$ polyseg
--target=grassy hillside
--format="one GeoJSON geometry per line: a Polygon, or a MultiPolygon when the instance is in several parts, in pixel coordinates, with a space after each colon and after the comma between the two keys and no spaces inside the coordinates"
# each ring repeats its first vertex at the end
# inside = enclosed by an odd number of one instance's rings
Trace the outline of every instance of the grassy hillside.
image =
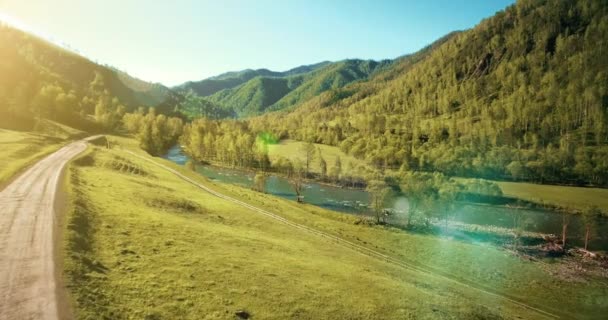
{"type": "Polygon", "coordinates": [[[564,282],[556,266],[521,260],[497,248],[376,227],[355,224],[356,218],[226,185],[218,185],[161,159],[155,159],[218,191],[271,211],[293,221],[371,248],[436,274],[407,269],[362,254],[312,234],[293,228],[230,202],[211,195],[179,179],[174,175],[125,151],[131,149],[144,156],[131,140],[112,138],[121,147],[110,150],[94,148],[74,163],[70,170],[70,191],[73,201],[65,240],[66,274],[78,319],[134,318],[232,319],[237,311],[244,310],[259,319],[379,318],[388,319],[453,317],[458,318],[544,318],[540,314],[474,288],[495,291],[568,318],[600,316],[608,307],[605,300],[606,288],[599,279],[586,282],[564,282]],[[443,276],[460,280],[448,282],[443,276]]]}
{"type": "MultiPolygon", "coordinates": [[[[227,109],[233,110],[241,117],[246,117],[263,113],[268,110],[279,110],[294,106],[322,93],[328,91],[341,88],[350,83],[366,79],[389,65],[390,61],[381,62],[358,60],[347,60],[334,63],[324,64],[320,67],[306,73],[277,77],[260,76],[252,79],[237,87],[220,91],[208,97],[210,101],[227,109]]],[[[306,72],[309,69],[301,69],[306,72]]]]}
{"type": "MultiPolygon", "coordinates": [[[[315,144],[316,149],[321,151],[321,157],[328,163],[328,167],[332,167],[334,164],[338,156],[343,164],[343,175],[363,176],[365,169],[369,167],[369,165],[363,161],[347,154],[343,152],[338,148],[326,145],[319,144],[315,144]]],[[[268,154],[271,161],[273,162],[281,157],[285,157],[293,162],[300,161],[305,164],[306,154],[304,150],[305,143],[300,141],[290,140],[284,140],[277,144],[268,145],[268,154]]],[[[310,167],[310,171],[316,173],[321,173],[320,163],[320,159],[318,151],[317,151],[310,167]]]]}
{"type": "Polygon", "coordinates": [[[566,208],[574,208],[580,210],[585,210],[589,205],[594,205],[608,212],[608,189],[600,188],[573,187],[567,186],[543,185],[527,183],[513,182],[497,182],[505,196],[512,197],[538,203],[545,203],[566,208]]]}
{"type": "Polygon", "coordinates": [[[78,128],[86,129],[92,127],[86,116],[98,113],[98,109],[123,109],[127,111],[134,110],[141,106],[157,107],[159,112],[171,113],[175,104],[181,100],[180,96],[162,85],[148,83],[132,77],[113,68],[96,64],[81,56],[34,36],[0,23],[0,126],[18,129],[31,130],[34,123],[33,119],[42,116],[78,128]]]}
{"type": "Polygon", "coordinates": [[[439,171],[449,175],[505,180],[597,185],[608,185],[608,88],[603,84],[608,83],[608,59],[604,58],[608,45],[608,4],[604,1],[549,1],[520,1],[482,22],[476,28],[450,35],[414,59],[406,59],[381,76],[309,99],[290,112],[272,113],[250,121],[256,132],[273,132],[280,137],[339,146],[343,151],[378,166],[423,171],[439,171]]]}
{"type": "Polygon", "coordinates": [[[36,127],[36,131],[30,132],[22,132],[0,129],[0,145],[3,149],[0,153],[0,187],[29,165],[33,164],[47,155],[55,151],[65,144],[71,139],[83,137],[84,133],[77,130],[48,121],[43,121],[36,127]]]}

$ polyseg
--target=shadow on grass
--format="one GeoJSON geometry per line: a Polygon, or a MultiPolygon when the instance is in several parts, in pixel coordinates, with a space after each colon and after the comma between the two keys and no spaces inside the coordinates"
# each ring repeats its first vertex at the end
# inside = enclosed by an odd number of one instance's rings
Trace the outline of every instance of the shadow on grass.
{"type": "Polygon", "coordinates": [[[111,304],[107,296],[97,288],[102,287],[101,282],[105,281],[106,275],[110,270],[100,262],[96,260],[93,239],[95,227],[96,210],[83,192],[84,182],[81,180],[79,170],[94,163],[93,155],[89,152],[75,160],[69,170],[70,188],[69,186],[70,208],[67,219],[65,243],[66,261],[64,270],[68,289],[73,297],[79,297],[73,303],[77,306],[93,306],[99,319],[112,319],[109,308],[111,304]]]}

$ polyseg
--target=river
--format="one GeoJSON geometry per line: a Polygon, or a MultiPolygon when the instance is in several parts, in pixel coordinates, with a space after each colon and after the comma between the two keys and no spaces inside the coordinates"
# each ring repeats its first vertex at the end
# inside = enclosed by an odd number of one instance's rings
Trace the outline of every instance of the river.
{"type": "MultiPolygon", "coordinates": [[[[513,228],[515,215],[519,215],[525,223],[523,227],[526,231],[560,235],[562,226],[562,215],[550,211],[531,209],[514,209],[502,206],[496,206],[472,204],[463,204],[452,215],[452,221],[470,225],[491,226],[502,228],[513,228]]],[[[370,194],[363,190],[341,188],[313,182],[308,182],[303,189],[304,202],[327,209],[350,214],[363,215],[369,215],[370,194]]],[[[253,186],[253,173],[249,171],[205,165],[198,165],[196,169],[198,173],[214,181],[233,184],[249,188],[253,186]]],[[[270,194],[295,201],[296,195],[287,179],[279,176],[271,175],[266,182],[266,192],[270,194]]],[[[603,219],[597,231],[597,236],[590,241],[590,249],[597,250],[608,250],[608,219],[603,219]]],[[[397,215],[407,215],[408,199],[403,195],[393,193],[388,198],[384,205],[397,215]]],[[[582,246],[584,233],[580,216],[572,216],[569,228],[569,242],[582,246]]],[[[165,158],[175,163],[183,165],[189,158],[184,154],[178,145],[169,150],[165,158]]]]}

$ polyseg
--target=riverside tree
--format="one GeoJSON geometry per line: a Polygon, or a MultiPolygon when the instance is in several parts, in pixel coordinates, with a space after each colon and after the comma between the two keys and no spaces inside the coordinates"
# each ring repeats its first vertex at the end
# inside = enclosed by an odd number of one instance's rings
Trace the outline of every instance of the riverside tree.
{"type": "Polygon", "coordinates": [[[584,249],[587,250],[589,241],[592,237],[596,235],[597,229],[598,223],[599,225],[599,220],[602,214],[601,210],[596,206],[591,206],[586,209],[582,212],[583,225],[585,234],[584,239],[584,249]]]}
{"type": "Polygon", "coordinates": [[[387,197],[390,192],[390,189],[384,181],[378,179],[374,179],[368,183],[367,190],[371,195],[371,207],[374,214],[376,218],[376,223],[386,223],[386,221],[382,220],[382,217],[384,209],[384,203],[387,197]]]}
{"type": "Polygon", "coordinates": [[[302,145],[302,152],[304,153],[305,157],[305,171],[307,177],[310,173],[310,166],[315,157],[316,149],[313,143],[311,142],[302,145]]]}
{"type": "Polygon", "coordinates": [[[150,108],[147,114],[140,112],[125,114],[123,120],[124,127],[134,134],[140,143],[140,147],[144,150],[153,155],[160,155],[167,151],[172,145],[176,143],[183,130],[183,123],[181,119],[173,117],[168,119],[165,115],[157,115],[154,109],[150,108]]]}
{"type": "Polygon", "coordinates": [[[265,190],[266,186],[267,175],[266,173],[262,171],[257,171],[254,177],[253,183],[254,185],[254,189],[259,192],[264,193],[267,191],[265,190]]]}
{"type": "Polygon", "coordinates": [[[297,160],[294,164],[294,169],[290,179],[289,180],[291,185],[293,189],[296,194],[296,199],[298,203],[302,203],[303,199],[302,190],[303,192],[304,181],[305,169],[301,161],[297,160]]]}

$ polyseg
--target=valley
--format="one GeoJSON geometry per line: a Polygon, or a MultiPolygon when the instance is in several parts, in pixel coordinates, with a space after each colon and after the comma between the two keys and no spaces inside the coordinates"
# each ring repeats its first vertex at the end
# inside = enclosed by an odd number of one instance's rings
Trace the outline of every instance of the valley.
{"type": "Polygon", "coordinates": [[[0,3],[0,320],[200,319],[604,319],[608,313],[608,58],[608,3],[600,0],[526,0],[461,4],[436,0],[437,8],[382,1],[360,12],[349,3],[271,4],[239,2],[233,7],[193,1],[168,9],[165,4],[107,3],[107,8],[73,1],[65,11],[39,15],[36,10],[14,11],[42,22],[49,16],[56,20],[47,29],[94,49],[90,57],[42,32],[36,33],[1,11],[9,7],[0,3]],[[86,37],[72,31],[84,27],[68,19],[82,16],[92,22],[86,37]],[[122,26],[94,21],[108,9],[122,26]],[[157,77],[162,83],[139,79],[126,71],[157,77]],[[127,69],[100,62],[107,59],[127,69]]]}
{"type": "MultiPolygon", "coordinates": [[[[545,271],[542,263],[525,261],[494,247],[444,239],[430,235],[405,233],[401,231],[354,224],[356,218],[258,193],[244,188],[211,182],[171,162],[151,158],[139,151],[132,140],[112,138],[115,147],[111,150],[95,148],[74,163],[70,173],[74,188],[71,192],[78,203],[70,218],[79,224],[68,224],[66,246],[72,254],[68,268],[69,287],[76,289],[80,311],[92,316],[100,313],[118,316],[122,314],[157,315],[177,314],[186,319],[192,314],[205,314],[220,317],[243,309],[261,318],[281,318],[294,316],[293,311],[302,317],[311,318],[334,312],[339,315],[397,317],[393,312],[432,316],[434,305],[446,300],[433,292],[453,292],[449,301],[455,302],[455,295],[470,295],[476,301],[501,301],[500,314],[522,312],[524,317],[544,316],[509,301],[525,294],[527,303],[548,313],[566,316],[568,303],[581,315],[581,300],[560,300],[563,290],[551,290],[554,277],[545,271]],[[409,271],[360,254],[329,239],[297,230],[280,222],[260,216],[198,188],[162,168],[159,163],[214,191],[270,212],[290,221],[348,241],[416,267],[409,271]],[[406,287],[412,281],[428,295],[427,302],[415,306],[398,304],[404,294],[417,293],[406,287]],[[353,309],[347,297],[340,294],[345,285],[355,292],[365,290],[370,306],[353,309]],[[288,280],[292,287],[309,288],[287,294],[281,289],[288,280]],[[496,287],[508,288],[508,299],[492,294],[496,287]],[[373,267],[375,271],[352,268],[356,265],[373,267]],[[322,284],[317,276],[326,273],[328,281],[322,284]],[[531,299],[530,291],[539,290],[538,299],[531,299]],[[531,286],[528,279],[546,279],[531,286]],[[270,309],[266,302],[269,296],[275,301],[270,309]],[[209,304],[193,303],[202,299],[214,302],[209,304]],[[495,268],[500,268],[502,275],[496,278],[495,268]],[[443,281],[443,277],[454,279],[455,283],[443,281]],[[385,297],[391,291],[396,300],[385,297]],[[548,299],[549,291],[559,295],[548,299]],[[80,243],[78,239],[89,239],[88,243],[80,243]],[[93,292],[86,288],[103,288],[93,292]],[[416,271],[421,266],[425,272],[416,271]],[[130,149],[139,156],[132,156],[130,149]],[[158,266],[164,266],[159,274],[158,266]]],[[[467,306],[466,299],[454,304],[454,313],[464,317],[491,312],[480,306],[467,306]]],[[[601,285],[587,293],[603,296],[601,285]]],[[[569,290],[578,290],[576,284],[570,283],[569,290]]],[[[593,314],[594,306],[587,311],[593,314]]]]}

